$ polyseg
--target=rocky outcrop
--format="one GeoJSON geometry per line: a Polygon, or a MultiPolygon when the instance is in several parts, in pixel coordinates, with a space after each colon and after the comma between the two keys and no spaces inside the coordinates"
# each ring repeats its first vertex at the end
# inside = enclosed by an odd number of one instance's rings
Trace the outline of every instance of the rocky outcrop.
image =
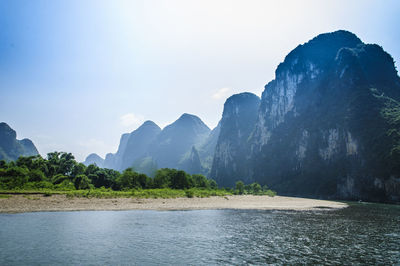
{"type": "Polygon", "coordinates": [[[123,160],[123,156],[125,152],[128,142],[130,135],[129,133],[126,133],[122,135],[120,139],[120,143],[117,151],[115,154],[111,153],[106,154],[106,156],[104,162],[104,167],[117,170],[121,170],[122,168],[123,160]]]}
{"type": "Polygon", "coordinates": [[[30,139],[26,139],[18,140],[17,137],[17,133],[10,126],[3,122],[0,125],[0,160],[12,161],[17,159],[21,156],[32,156],[40,154],[33,143],[30,139]]]}
{"type": "Polygon", "coordinates": [[[9,161],[18,159],[18,157],[23,156],[33,156],[39,154],[35,146],[31,140],[27,139],[17,140],[16,135],[16,131],[11,128],[8,124],[2,122],[0,125],[0,160],[5,160],[9,161]]]}
{"type": "MultiPolygon", "coordinates": [[[[221,126],[221,131],[216,149],[211,175],[220,184],[232,186],[236,180],[266,184],[280,194],[311,197],[381,201],[400,201],[400,114],[400,81],[392,57],[379,46],[372,44],[365,44],[355,35],[346,31],[337,31],[332,33],[322,34],[291,51],[277,68],[274,79],[266,85],[259,104],[254,102],[252,109],[258,108],[253,128],[249,122],[246,135],[237,125],[235,109],[225,105],[221,126]],[[229,129],[225,129],[225,124],[231,125],[229,129]]],[[[230,104],[228,99],[226,105],[230,104]]]]}
{"type": "Polygon", "coordinates": [[[210,174],[211,169],[213,161],[215,149],[217,144],[218,138],[220,134],[221,125],[220,121],[217,126],[211,131],[209,135],[202,144],[200,144],[197,148],[202,166],[203,171],[202,173],[207,176],[211,175],[210,174]]]}
{"type": "Polygon", "coordinates": [[[190,152],[181,159],[179,163],[177,168],[185,171],[188,173],[198,173],[196,174],[204,173],[205,170],[204,170],[202,165],[201,162],[199,154],[196,148],[193,146],[190,152]]]}
{"type": "Polygon", "coordinates": [[[240,93],[232,96],[226,100],[221,121],[221,129],[216,147],[212,166],[210,176],[214,178],[220,186],[234,186],[235,181],[240,180],[246,182],[250,182],[251,174],[249,166],[251,164],[250,157],[250,147],[249,138],[255,126],[260,102],[260,98],[254,94],[248,93],[240,93]]]}
{"type": "Polygon", "coordinates": [[[344,30],[320,35],[307,43],[294,49],[276,69],[276,79],[267,84],[263,93],[257,121],[251,142],[253,169],[253,180],[268,185],[282,194],[331,198],[394,201],[399,200],[399,191],[394,191],[400,176],[399,166],[400,128],[400,81],[394,66],[393,59],[378,45],[364,44],[353,34],[344,30]]]}

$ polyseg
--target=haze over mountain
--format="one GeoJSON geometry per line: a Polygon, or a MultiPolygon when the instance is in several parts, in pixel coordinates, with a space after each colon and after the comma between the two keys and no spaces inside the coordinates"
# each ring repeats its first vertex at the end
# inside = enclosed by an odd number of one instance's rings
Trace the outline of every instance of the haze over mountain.
{"type": "Polygon", "coordinates": [[[88,155],[83,163],[83,164],[87,166],[91,164],[93,164],[99,167],[104,167],[104,159],[102,158],[98,155],[94,153],[88,155]]]}
{"type": "MultiPolygon", "coordinates": [[[[128,134],[123,134],[120,143],[119,148],[116,154],[107,154],[103,166],[109,168],[121,171],[132,166],[137,171],[152,175],[157,168],[176,168],[184,170],[190,173],[202,173],[207,174],[211,167],[210,160],[213,156],[217,136],[215,133],[218,129],[212,131],[196,116],[184,113],[181,117],[171,124],[167,126],[162,130],[152,121],[145,121],[139,128],[128,134]],[[202,162],[204,159],[204,166],[202,162]]],[[[93,159],[88,157],[85,162],[87,162],[93,159]]],[[[95,156],[97,161],[98,155],[95,156]]]]}
{"type": "Polygon", "coordinates": [[[191,152],[193,146],[199,145],[201,143],[207,138],[211,130],[196,116],[184,113],[178,120],[167,126],[162,130],[153,144],[151,145],[150,150],[152,157],[156,160],[158,167],[163,168],[168,167],[177,168],[180,161],[186,153],[191,152]]]}
{"type": "Polygon", "coordinates": [[[38,155],[38,152],[33,142],[29,139],[16,140],[16,131],[11,128],[8,124],[2,122],[0,125],[0,160],[16,160],[20,156],[29,156],[38,155]]]}

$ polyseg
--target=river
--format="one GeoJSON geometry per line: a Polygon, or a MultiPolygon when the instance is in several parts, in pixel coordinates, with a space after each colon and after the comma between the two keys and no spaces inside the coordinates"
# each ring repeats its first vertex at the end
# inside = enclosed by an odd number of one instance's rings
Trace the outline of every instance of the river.
{"type": "Polygon", "coordinates": [[[47,212],[12,214],[0,214],[0,265],[158,265],[171,264],[177,265],[250,264],[265,264],[269,263],[284,264],[400,264],[400,206],[392,205],[360,203],[340,210],[306,211],[217,210],[175,211],[91,211],[69,212],[47,212]]]}

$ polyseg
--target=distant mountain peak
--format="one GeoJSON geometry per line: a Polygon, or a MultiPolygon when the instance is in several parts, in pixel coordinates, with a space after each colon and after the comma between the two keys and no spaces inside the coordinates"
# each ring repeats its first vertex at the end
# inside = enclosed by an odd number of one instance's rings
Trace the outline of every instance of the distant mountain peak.
{"type": "Polygon", "coordinates": [[[0,122],[0,160],[4,159],[7,160],[16,160],[20,156],[31,156],[39,154],[35,146],[32,141],[28,139],[18,140],[16,138],[17,135],[15,130],[13,130],[6,122],[0,122]]]}
{"type": "Polygon", "coordinates": [[[207,132],[211,131],[209,127],[197,116],[191,114],[185,113],[184,113],[174,122],[166,127],[165,129],[166,129],[177,126],[183,126],[188,127],[186,126],[190,125],[199,129],[202,131],[206,131],[207,132]]]}
{"type": "Polygon", "coordinates": [[[180,117],[179,119],[184,118],[198,118],[198,117],[192,114],[187,113],[183,113],[180,117]]]}
{"type": "Polygon", "coordinates": [[[159,128],[159,126],[154,122],[150,120],[148,120],[144,122],[139,128],[144,127],[148,127],[152,126],[150,127],[155,127],[159,128]]]}
{"type": "Polygon", "coordinates": [[[235,94],[229,97],[226,101],[226,104],[228,101],[228,103],[232,101],[241,100],[252,98],[252,99],[256,99],[260,100],[260,97],[252,93],[248,92],[243,92],[241,93],[235,94]]]}
{"type": "Polygon", "coordinates": [[[3,122],[1,122],[0,125],[0,138],[11,138],[15,139],[16,137],[16,131],[11,128],[7,123],[3,122]]]}
{"type": "Polygon", "coordinates": [[[104,165],[104,159],[100,157],[100,156],[95,153],[92,153],[88,155],[83,163],[84,164],[87,166],[91,164],[94,164],[98,166],[99,167],[103,167],[104,165]]]}
{"type": "Polygon", "coordinates": [[[315,37],[308,42],[309,43],[321,41],[333,41],[344,40],[351,41],[355,43],[362,43],[362,42],[358,37],[357,35],[349,31],[345,30],[338,30],[336,31],[325,33],[320,34],[315,37]]]}
{"type": "Polygon", "coordinates": [[[92,153],[88,155],[87,158],[98,158],[102,159],[99,155],[95,153],[92,153]]]}
{"type": "Polygon", "coordinates": [[[200,118],[198,116],[186,113],[184,113],[175,121],[190,121],[188,120],[195,121],[200,121],[202,122],[200,118]]]}
{"type": "Polygon", "coordinates": [[[339,50],[343,48],[355,48],[363,43],[356,35],[348,31],[342,30],[320,34],[304,44],[299,45],[286,56],[283,62],[279,64],[276,70],[276,77],[278,77],[285,74],[287,70],[303,73],[307,68],[315,69],[316,68],[325,69],[332,65],[336,57],[339,50]]]}

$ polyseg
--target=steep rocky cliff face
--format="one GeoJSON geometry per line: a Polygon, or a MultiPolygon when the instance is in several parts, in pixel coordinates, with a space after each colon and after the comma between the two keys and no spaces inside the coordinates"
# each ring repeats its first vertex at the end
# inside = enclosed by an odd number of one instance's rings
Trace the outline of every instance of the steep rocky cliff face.
{"type": "Polygon", "coordinates": [[[16,160],[20,156],[31,156],[38,155],[38,151],[32,141],[28,139],[17,140],[16,135],[16,131],[11,128],[8,124],[2,122],[0,125],[0,160],[16,160]]]}
{"type": "Polygon", "coordinates": [[[198,152],[196,148],[193,146],[191,150],[179,161],[177,168],[185,171],[189,173],[204,173],[204,169],[201,163],[200,157],[198,152]]]}
{"type": "Polygon", "coordinates": [[[252,180],[268,185],[282,194],[331,198],[400,201],[400,81],[392,58],[378,45],[363,44],[354,34],[344,31],[322,34],[293,50],[277,68],[275,79],[266,85],[262,97],[255,128],[251,138],[251,158],[252,180]]]}
{"type": "Polygon", "coordinates": [[[218,141],[218,138],[220,134],[221,126],[221,122],[219,122],[217,126],[211,131],[209,135],[205,140],[205,141],[198,146],[198,151],[203,171],[202,173],[206,175],[207,176],[209,176],[211,169],[213,161],[215,149],[218,141]]]}
{"type": "Polygon", "coordinates": [[[251,133],[255,126],[260,102],[260,98],[254,94],[248,93],[240,93],[232,96],[226,100],[221,121],[221,128],[216,147],[212,166],[210,176],[214,178],[220,186],[234,186],[235,181],[240,180],[245,182],[249,182],[251,177],[250,159],[250,147],[249,138],[251,133]]]}
{"type": "Polygon", "coordinates": [[[130,135],[130,133],[126,133],[122,135],[120,139],[120,143],[117,151],[115,154],[111,153],[106,154],[103,166],[106,168],[114,169],[116,170],[120,170],[122,165],[123,157],[123,155],[125,152],[130,135]]]}
{"type": "MultiPolygon", "coordinates": [[[[103,167],[121,171],[125,170],[126,168],[133,167],[135,170],[147,173],[153,172],[148,169],[153,168],[154,163],[149,156],[149,148],[150,146],[161,131],[158,125],[151,121],[146,121],[137,129],[130,133],[126,133],[121,136],[119,147],[116,153],[108,153],[105,158],[103,165],[103,167]]],[[[88,161],[89,157],[85,159],[88,161]]]]}

